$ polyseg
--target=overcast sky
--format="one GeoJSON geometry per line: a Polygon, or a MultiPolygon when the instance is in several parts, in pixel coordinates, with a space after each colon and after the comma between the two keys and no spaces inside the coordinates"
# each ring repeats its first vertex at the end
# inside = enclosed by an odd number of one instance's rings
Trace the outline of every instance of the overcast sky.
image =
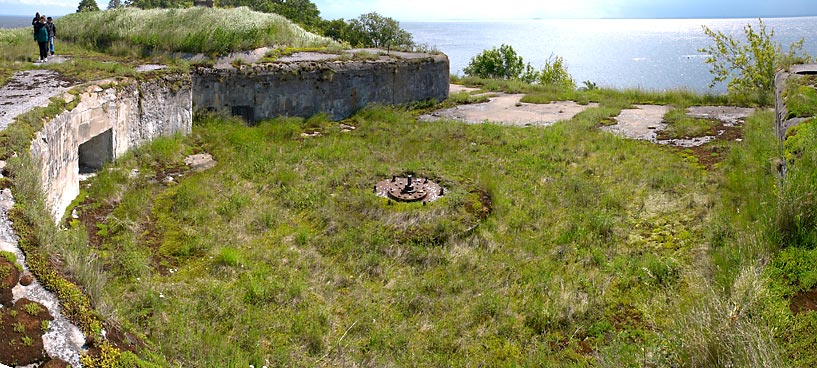
{"type": "MultiPolygon", "coordinates": [[[[373,11],[402,21],[417,20],[567,18],[695,18],[748,17],[817,16],[817,0],[498,0],[313,0],[321,12],[321,16],[328,19],[356,17],[361,14],[373,11]]],[[[62,15],[76,11],[79,0],[0,0],[0,15],[32,15],[37,11],[50,15],[62,15]]],[[[107,5],[108,0],[96,0],[103,10],[107,5]]]]}

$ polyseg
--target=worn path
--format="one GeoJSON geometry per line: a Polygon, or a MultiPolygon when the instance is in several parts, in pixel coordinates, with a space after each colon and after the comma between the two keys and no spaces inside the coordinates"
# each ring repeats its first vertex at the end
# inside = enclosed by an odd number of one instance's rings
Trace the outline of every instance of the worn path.
{"type": "Polygon", "coordinates": [[[14,74],[7,84],[0,88],[0,130],[4,130],[13,120],[17,116],[30,110],[35,107],[48,106],[50,98],[61,94],[78,83],[62,76],[58,73],[50,70],[38,69],[18,72],[14,74]]]}

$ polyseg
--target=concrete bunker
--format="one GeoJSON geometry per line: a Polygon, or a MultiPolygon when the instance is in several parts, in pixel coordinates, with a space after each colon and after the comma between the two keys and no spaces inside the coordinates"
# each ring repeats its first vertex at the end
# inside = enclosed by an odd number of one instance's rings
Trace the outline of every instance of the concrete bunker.
{"type": "Polygon", "coordinates": [[[84,143],[80,144],[78,148],[78,165],[80,174],[87,174],[97,172],[107,163],[113,161],[114,154],[113,149],[113,130],[109,129],[93,137],[84,143]]]}

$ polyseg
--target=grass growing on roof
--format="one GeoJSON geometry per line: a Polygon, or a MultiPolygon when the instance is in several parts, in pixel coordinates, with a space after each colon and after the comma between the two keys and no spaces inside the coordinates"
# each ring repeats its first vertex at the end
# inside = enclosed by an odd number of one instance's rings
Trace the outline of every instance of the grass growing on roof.
{"type": "Polygon", "coordinates": [[[596,364],[598,355],[627,365],[643,361],[643,347],[656,363],[667,359],[662,331],[670,324],[660,312],[668,309],[667,294],[678,295],[686,288],[681,276],[690,270],[696,246],[705,240],[701,219],[707,210],[706,174],[669,150],[597,131],[598,119],[609,114],[590,109],[573,120],[547,129],[418,122],[408,112],[376,106],[344,122],[358,128],[343,134],[338,125],[324,120],[278,119],[247,128],[237,121],[208,116],[198,119],[192,137],[159,141],[139,151],[118,170],[103,173],[94,180],[116,190],[99,192],[98,201],[116,205],[105,221],[101,254],[111,279],[110,299],[124,324],[144,334],[158,354],[179,365],[265,364],[290,366],[337,365],[355,361],[379,365],[466,365],[489,361],[512,365],[596,364]],[[426,206],[388,203],[370,193],[374,182],[406,171],[431,177],[449,189],[445,198],[426,206]],[[213,171],[187,175],[175,185],[150,184],[152,168],[143,169],[144,176],[128,180],[129,169],[148,165],[155,158],[177,163],[192,144],[212,153],[220,163],[213,171]],[[301,138],[302,131],[321,129],[320,137],[301,138]]]}
{"type": "Polygon", "coordinates": [[[245,7],[228,9],[197,7],[182,9],[152,9],[148,10],[127,7],[101,12],[87,12],[70,14],[57,20],[61,38],[92,48],[115,54],[131,55],[147,54],[155,52],[186,52],[216,54],[255,49],[263,46],[316,47],[338,46],[336,41],[310,33],[279,15],[252,11],[245,7]]]}

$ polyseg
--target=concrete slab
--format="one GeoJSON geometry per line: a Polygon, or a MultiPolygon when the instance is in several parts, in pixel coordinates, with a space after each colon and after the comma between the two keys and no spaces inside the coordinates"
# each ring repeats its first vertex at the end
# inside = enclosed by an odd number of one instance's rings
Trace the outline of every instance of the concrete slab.
{"type": "Polygon", "coordinates": [[[441,110],[420,117],[422,121],[458,120],[473,124],[490,122],[507,125],[524,126],[549,126],[559,121],[570,120],[577,114],[588,108],[599,106],[594,103],[586,105],[580,105],[572,101],[559,101],[548,104],[536,104],[524,103],[520,101],[524,94],[501,94],[491,98],[489,102],[467,105],[461,105],[453,108],[441,110]]]}
{"type": "Polygon", "coordinates": [[[604,127],[602,129],[628,138],[646,140],[652,142],[657,143],[657,131],[664,129],[667,125],[663,123],[663,116],[670,110],[670,106],[654,105],[636,105],[634,109],[624,109],[616,119],[617,124],[615,125],[604,127]]]}
{"type": "Polygon", "coordinates": [[[749,108],[729,106],[695,106],[687,109],[687,115],[694,118],[711,119],[721,121],[727,126],[736,126],[743,123],[747,117],[755,112],[755,108],[749,108]]]}
{"type": "Polygon", "coordinates": [[[0,88],[0,130],[4,129],[12,122],[15,117],[36,107],[47,106],[50,102],[50,98],[64,93],[70,87],[78,83],[66,78],[54,71],[43,69],[22,71],[15,73],[9,81],[0,88]]]}

